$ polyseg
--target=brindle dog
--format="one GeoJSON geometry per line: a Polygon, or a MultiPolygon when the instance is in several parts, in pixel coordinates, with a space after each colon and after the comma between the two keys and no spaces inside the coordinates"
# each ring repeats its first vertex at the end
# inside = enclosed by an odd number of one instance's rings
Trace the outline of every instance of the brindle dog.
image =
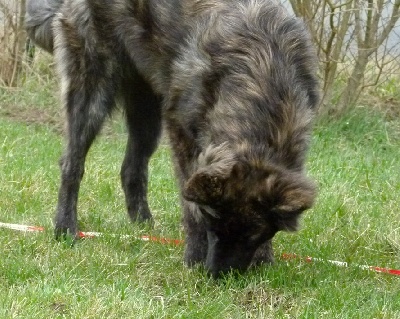
{"type": "Polygon", "coordinates": [[[163,121],[168,132],[182,196],[183,219],[186,236],[185,262],[190,265],[200,262],[215,276],[232,269],[245,269],[252,263],[271,262],[273,258],[271,239],[280,230],[292,231],[296,229],[300,214],[312,206],[316,193],[314,185],[305,175],[304,165],[314,113],[319,100],[316,73],[316,58],[309,35],[303,23],[290,15],[276,0],[29,0],[27,8],[27,31],[37,44],[54,53],[61,82],[62,97],[66,112],[68,141],[61,163],[62,174],[55,225],[56,237],[77,233],[77,199],[86,155],[107,116],[111,114],[119,97],[125,113],[129,135],[121,176],[129,217],[134,221],[147,221],[152,219],[147,200],[148,162],[157,146],[163,121]]]}

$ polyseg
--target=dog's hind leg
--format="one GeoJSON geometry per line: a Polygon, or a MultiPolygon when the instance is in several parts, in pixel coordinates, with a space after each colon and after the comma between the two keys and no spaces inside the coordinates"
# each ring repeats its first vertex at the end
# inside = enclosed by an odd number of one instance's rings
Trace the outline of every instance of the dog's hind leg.
{"type": "Polygon", "coordinates": [[[148,166],[149,160],[154,151],[156,150],[161,132],[161,102],[160,97],[155,94],[148,83],[146,83],[134,70],[123,82],[122,93],[128,130],[129,134],[124,161],[121,170],[121,180],[123,189],[125,194],[127,209],[131,220],[135,222],[152,221],[152,215],[149,208],[147,199],[148,177],[148,166]]]}
{"type": "Polygon", "coordinates": [[[90,147],[101,127],[105,119],[111,112],[115,104],[115,99],[117,83],[116,76],[111,63],[103,58],[98,57],[95,52],[91,57],[84,57],[66,46],[56,54],[61,80],[63,97],[67,120],[67,145],[63,156],[60,161],[61,171],[61,184],[59,190],[57,211],[55,219],[55,237],[59,238],[68,234],[75,237],[77,233],[77,204],[80,185],[84,172],[85,158],[90,147]]]}
{"type": "Polygon", "coordinates": [[[85,159],[88,151],[92,143],[100,129],[108,112],[98,112],[94,118],[91,114],[91,108],[97,107],[86,101],[89,99],[99,99],[93,96],[100,93],[90,93],[91,98],[84,95],[89,93],[81,90],[74,90],[69,92],[69,96],[67,116],[68,120],[68,142],[66,150],[60,161],[61,173],[61,185],[59,189],[57,212],[55,220],[55,234],[57,238],[68,233],[75,236],[77,232],[77,204],[80,185],[84,172],[85,159]]]}

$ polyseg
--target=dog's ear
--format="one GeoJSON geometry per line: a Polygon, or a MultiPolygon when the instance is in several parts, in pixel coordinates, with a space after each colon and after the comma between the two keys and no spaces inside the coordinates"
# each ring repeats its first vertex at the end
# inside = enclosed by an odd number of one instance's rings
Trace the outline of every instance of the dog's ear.
{"type": "Polygon", "coordinates": [[[194,174],[188,181],[185,185],[183,189],[183,196],[186,200],[198,203],[204,205],[209,205],[214,203],[220,200],[223,195],[226,177],[214,171],[203,170],[194,174]]]}
{"type": "Polygon", "coordinates": [[[276,220],[275,221],[276,225],[279,229],[293,231],[297,229],[298,218],[302,212],[312,207],[316,196],[316,188],[314,183],[302,174],[297,173],[282,172],[278,174],[271,174],[266,181],[266,192],[263,197],[262,201],[274,212],[276,220]]]}
{"type": "Polygon", "coordinates": [[[249,171],[249,167],[246,163],[239,161],[229,161],[228,164],[221,163],[210,165],[205,169],[204,168],[198,171],[188,180],[183,189],[183,197],[187,200],[195,202],[199,204],[212,206],[212,205],[222,201],[225,198],[233,198],[238,193],[238,189],[241,189],[244,178],[249,171]]]}
{"type": "Polygon", "coordinates": [[[305,177],[299,174],[289,174],[281,179],[278,183],[277,192],[278,192],[277,197],[280,201],[276,203],[275,209],[283,213],[288,212],[301,212],[307,209],[311,208],[314,202],[316,194],[316,189],[315,185],[312,181],[305,177]]]}

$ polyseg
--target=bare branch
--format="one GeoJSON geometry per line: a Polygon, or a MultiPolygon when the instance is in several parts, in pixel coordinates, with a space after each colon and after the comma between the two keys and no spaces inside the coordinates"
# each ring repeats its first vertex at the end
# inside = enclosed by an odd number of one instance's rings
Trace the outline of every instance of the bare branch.
{"type": "Polygon", "coordinates": [[[389,21],[386,25],[381,33],[380,37],[377,40],[377,46],[379,46],[383,43],[395,26],[400,17],[400,0],[395,0],[389,21]]]}

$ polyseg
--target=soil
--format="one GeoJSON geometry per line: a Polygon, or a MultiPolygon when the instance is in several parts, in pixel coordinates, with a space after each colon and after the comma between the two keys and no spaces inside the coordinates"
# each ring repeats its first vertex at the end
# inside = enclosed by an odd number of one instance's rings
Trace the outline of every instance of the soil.
{"type": "MultiPolygon", "coordinates": [[[[64,114],[62,111],[57,112],[56,110],[47,109],[43,109],[33,106],[20,106],[16,104],[0,104],[0,117],[4,117],[16,122],[21,123],[28,125],[40,125],[45,126],[51,129],[55,133],[60,135],[64,135],[65,131],[65,127],[64,114]]],[[[116,133],[112,127],[111,121],[107,120],[101,132],[101,133],[110,136],[116,133]]],[[[119,118],[115,116],[116,117],[115,122],[119,118]]]]}
{"type": "Polygon", "coordinates": [[[61,111],[60,113],[52,112],[48,110],[43,110],[33,106],[28,107],[26,106],[21,106],[14,104],[3,104],[0,108],[0,116],[8,118],[20,123],[24,123],[28,125],[42,125],[50,127],[53,131],[59,134],[62,134],[64,130],[64,126],[61,111]]]}

